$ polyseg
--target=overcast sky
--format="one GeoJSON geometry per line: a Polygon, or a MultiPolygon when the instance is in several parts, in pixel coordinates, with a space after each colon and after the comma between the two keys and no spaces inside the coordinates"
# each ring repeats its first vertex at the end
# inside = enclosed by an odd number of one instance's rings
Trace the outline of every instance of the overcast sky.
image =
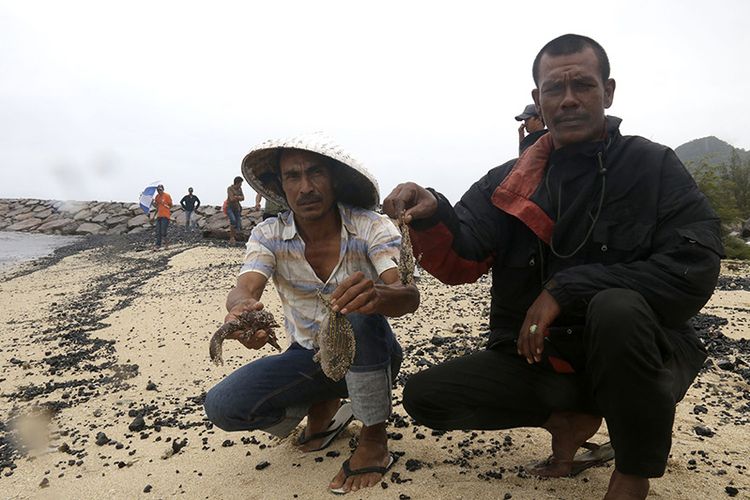
{"type": "Polygon", "coordinates": [[[531,101],[531,63],[543,43],[569,31],[594,37],[608,52],[617,88],[610,113],[623,118],[622,133],[641,135],[674,148],[691,139],[712,135],[749,150],[750,1],[521,2],[304,1],[265,0],[261,2],[59,1],[0,1],[0,198],[30,197],[52,199],[135,201],[145,184],[159,179],[177,200],[192,186],[204,203],[220,205],[246,151],[265,139],[321,130],[327,132],[363,162],[380,182],[382,199],[398,182],[413,180],[443,192],[454,202],[481,174],[517,155],[517,123],[513,118],[531,101]]]}

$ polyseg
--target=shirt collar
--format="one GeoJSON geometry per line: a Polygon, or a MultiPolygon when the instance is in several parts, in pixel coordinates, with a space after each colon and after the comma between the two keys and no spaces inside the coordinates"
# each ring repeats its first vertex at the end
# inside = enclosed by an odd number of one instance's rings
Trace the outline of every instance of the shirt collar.
{"type": "MultiPolygon", "coordinates": [[[[280,219],[282,226],[282,240],[291,240],[298,234],[292,210],[287,210],[281,214],[280,219]]],[[[352,235],[357,234],[356,228],[352,218],[352,207],[338,203],[337,206],[341,218],[342,224],[348,234],[352,235]]]]}

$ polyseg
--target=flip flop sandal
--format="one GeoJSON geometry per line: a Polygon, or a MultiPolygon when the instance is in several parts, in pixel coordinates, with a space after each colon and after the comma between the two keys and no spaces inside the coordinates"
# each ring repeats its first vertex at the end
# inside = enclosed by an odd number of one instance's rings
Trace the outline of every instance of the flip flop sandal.
{"type": "Polygon", "coordinates": [[[576,455],[573,460],[564,461],[558,460],[552,455],[542,461],[530,465],[527,469],[530,473],[544,477],[574,477],[587,469],[595,466],[602,465],[614,458],[614,450],[609,442],[602,445],[589,442],[585,442],[580,446],[588,451],[576,455]],[[571,469],[568,474],[561,476],[544,473],[546,469],[553,465],[563,463],[571,465],[571,469]]]}
{"type": "Polygon", "coordinates": [[[581,446],[589,451],[576,455],[573,460],[573,466],[570,475],[571,477],[579,474],[590,467],[601,465],[615,458],[615,452],[610,442],[599,445],[594,443],[586,442],[581,446]]]}
{"type": "Polygon", "coordinates": [[[353,419],[353,411],[350,403],[346,402],[339,409],[330,423],[326,431],[319,432],[306,437],[306,427],[296,440],[296,445],[300,446],[314,440],[325,438],[318,448],[309,451],[311,452],[320,451],[328,447],[333,441],[353,419]]]}
{"type": "MultiPolygon", "coordinates": [[[[389,460],[388,465],[384,467],[380,466],[371,466],[353,470],[350,467],[350,459],[345,460],[342,465],[345,476],[345,480],[352,476],[370,473],[378,473],[384,476],[397,460],[393,454],[389,453],[389,460]]],[[[330,492],[334,494],[341,495],[346,494],[348,491],[343,490],[343,484],[340,488],[330,489],[330,492]]]]}

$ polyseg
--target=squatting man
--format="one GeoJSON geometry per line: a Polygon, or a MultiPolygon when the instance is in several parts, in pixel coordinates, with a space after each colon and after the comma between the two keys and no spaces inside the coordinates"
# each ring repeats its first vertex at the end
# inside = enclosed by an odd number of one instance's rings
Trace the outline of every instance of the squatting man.
{"type": "MultiPolygon", "coordinates": [[[[419,305],[419,293],[414,285],[402,285],[397,268],[401,237],[393,222],[372,210],[380,200],[376,181],[358,161],[330,141],[315,135],[287,140],[269,141],[251,151],[243,160],[243,176],[257,192],[288,209],[265,220],[252,230],[238,281],[227,297],[227,323],[246,311],[263,309],[262,297],[268,278],[272,279],[281,300],[289,347],[279,354],[262,357],[236,370],[209,391],[204,402],[207,416],[216,426],[227,431],[260,430],[282,437],[291,433],[306,415],[307,422],[296,443],[302,451],[318,451],[329,445],[353,417],[363,422],[357,448],[328,486],[332,493],[345,493],[378,484],[394,460],[387,447],[386,422],[391,413],[391,387],[401,365],[402,350],[386,318],[412,313],[419,305]],[[353,363],[339,382],[328,379],[314,359],[315,336],[330,314],[321,296],[330,299],[333,310],[345,315],[352,327],[357,346],[353,363]],[[347,394],[352,403],[341,403],[347,394]]],[[[249,349],[262,349],[269,335],[261,329],[248,339],[237,338],[249,349]]]]}

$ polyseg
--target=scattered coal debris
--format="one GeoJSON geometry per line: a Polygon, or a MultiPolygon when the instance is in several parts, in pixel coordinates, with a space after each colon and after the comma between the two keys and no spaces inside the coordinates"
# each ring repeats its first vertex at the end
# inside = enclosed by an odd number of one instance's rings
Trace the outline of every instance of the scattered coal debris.
{"type": "Polygon", "coordinates": [[[692,324],[708,352],[709,360],[704,367],[704,370],[715,366],[721,370],[735,373],[750,383],[750,339],[732,339],[722,333],[721,328],[728,324],[728,320],[714,315],[701,313],[692,318],[692,324]]]}
{"type": "Polygon", "coordinates": [[[750,277],[746,276],[733,276],[721,275],[719,277],[716,289],[719,290],[727,290],[731,291],[736,290],[743,290],[747,291],[750,290],[750,277]]]}
{"type": "MultiPolygon", "coordinates": [[[[31,342],[44,345],[45,357],[28,361],[13,357],[10,364],[50,376],[45,382],[19,386],[1,395],[13,405],[14,411],[22,412],[24,406],[42,404],[56,411],[81,404],[104,393],[111,393],[129,388],[128,380],[139,374],[138,364],[118,364],[113,341],[97,338],[95,332],[109,326],[104,321],[110,315],[127,307],[139,296],[142,283],[158,275],[167,265],[170,258],[183,249],[165,250],[153,256],[153,233],[147,233],[103,236],[91,235],[70,245],[57,249],[54,254],[6,276],[10,280],[53,265],[66,257],[86,250],[93,251],[97,260],[112,267],[113,272],[91,281],[81,293],[52,303],[45,323],[19,324],[31,342]],[[138,258],[138,252],[149,251],[148,258],[138,258]]],[[[183,428],[203,425],[202,402],[204,395],[192,397],[182,406],[174,409],[160,420],[155,417],[153,427],[178,427],[183,428]],[[198,412],[201,416],[199,421],[186,422],[184,416],[198,412]]],[[[11,473],[15,468],[15,461],[27,454],[10,435],[7,427],[3,424],[0,428],[0,474],[11,473]]],[[[199,231],[187,231],[182,227],[170,227],[170,242],[199,242],[201,238],[199,231]]],[[[237,271],[231,263],[210,266],[218,276],[237,271]]],[[[131,425],[134,432],[144,430],[147,426],[136,419],[131,425]]],[[[204,241],[203,245],[227,246],[223,241],[204,241]]],[[[149,381],[145,390],[157,390],[156,383],[149,381]]]]}

